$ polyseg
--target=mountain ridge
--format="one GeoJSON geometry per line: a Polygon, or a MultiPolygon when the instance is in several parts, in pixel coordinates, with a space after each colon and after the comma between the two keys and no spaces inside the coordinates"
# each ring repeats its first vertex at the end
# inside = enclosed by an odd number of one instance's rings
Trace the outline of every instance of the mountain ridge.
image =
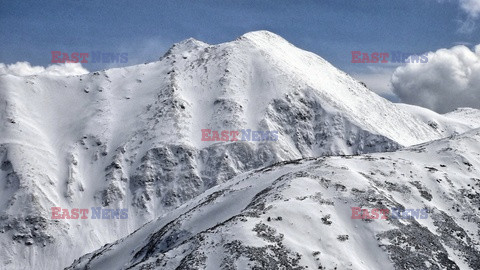
{"type": "Polygon", "coordinates": [[[478,201],[480,182],[478,178],[480,128],[469,132],[388,153],[378,153],[355,156],[322,157],[288,161],[239,175],[230,181],[219,185],[165,216],[149,223],[129,236],[79,258],[68,269],[139,269],[150,268],[187,269],[336,269],[477,269],[480,265],[479,201],[478,201]],[[367,209],[427,209],[425,218],[398,219],[387,213],[386,219],[372,217],[353,219],[352,207],[367,209]]]}

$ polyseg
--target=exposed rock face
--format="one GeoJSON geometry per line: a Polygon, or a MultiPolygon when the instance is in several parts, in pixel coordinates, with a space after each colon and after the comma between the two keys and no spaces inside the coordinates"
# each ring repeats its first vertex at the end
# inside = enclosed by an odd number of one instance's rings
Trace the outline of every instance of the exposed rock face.
{"type": "Polygon", "coordinates": [[[100,268],[131,269],[378,269],[480,269],[480,182],[478,178],[480,165],[480,129],[462,135],[390,153],[378,153],[369,155],[313,158],[283,162],[238,176],[207,191],[182,207],[150,223],[131,235],[76,260],[68,269],[96,269],[100,268]],[[389,209],[388,213],[375,213],[374,209],[389,209]],[[353,208],[367,209],[368,213],[355,212],[353,208]]]}

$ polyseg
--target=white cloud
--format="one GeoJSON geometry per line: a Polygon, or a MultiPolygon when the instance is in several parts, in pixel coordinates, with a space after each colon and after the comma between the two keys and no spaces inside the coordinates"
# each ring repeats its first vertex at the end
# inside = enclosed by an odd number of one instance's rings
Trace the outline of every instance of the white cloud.
{"type": "Polygon", "coordinates": [[[460,9],[464,11],[467,17],[456,21],[459,25],[458,32],[464,34],[471,34],[476,28],[476,21],[480,16],[480,0],[458,0],[459,5],[460,9]]]}
{"type": "Polygon", "coordinates": [[[56,75],[61,76],[76,75],[80,75],[85,74],[90,72],[86,69],[79,63],[71,63],[57,64],[51,65],[46,68],[42,66],[33,66],[28,62],[17,62],[17,63],[6,65],[4,63],[0,63],[0,75],[7,74],[19,76],[23,76],[40,75],[38,74],[47,75],[56,75]]]}
{"type": "Polygon", "coordinates": [[[476,24],[474,19],[470,17],[469,17],[464,20],[457,20],[459,27],[457,31],[460,33],[464,34],[468,34],[473,33],[476,28],[476,24]]]}
{"type": "Polygon", "coordinates": [[[396,69],[392,77],[392,84],[394,89],[394,93],[404,102],[429,108],[438,112],[443,113],[453,110],[459,107],[467,107],[480,108],[480,45],[477,45],[473,51],[464,45],[460,45],[449,49],[441,49],[435,52],[428,53],[428,62],[423,64],[415,63],[410,63],[396,69]]]}
{"type": "Polygon", "coordinates": [[[453,3],[457,3],[459,7],[465,15],[463,18],[454,20],[458,23],[458,32],[464,34],[471,34],[476,28],[476,21],[480,16],[480,0],[435,0],[439,3],[443,3],[448,2],[453,3]]]}
{"type": "Polygon", "coordinates": [[[470,17],[475,19],[479,17],[480,15],[480,0],[460,0],[460,5],[461,9],[465,11],[470,17]]]}

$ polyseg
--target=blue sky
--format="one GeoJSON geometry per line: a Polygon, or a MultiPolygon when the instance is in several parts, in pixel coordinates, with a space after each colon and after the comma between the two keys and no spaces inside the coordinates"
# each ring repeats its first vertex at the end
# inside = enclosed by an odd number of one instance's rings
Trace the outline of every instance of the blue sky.
{"type": "MultiPolygon", "coordinates": [[[[98,51],[128,53],[128,63],[112,65],[117,66],[131,65],[156,60],[174,43],[190,37],[212,44],[232,40],[246,32],[257,30],[269,30],[282,36],[299,47],[316,53],[348,73],[369,75],[383,72],[385,65],[351,64],[351,51],[356,50],[368,52],[388,52],[392,51],[417,52],[435,51],[440,48],[449,48],[457,44],[466,44],[470,47],[480,43],[480,29],[476,27],[478,14],[468,12],[468,7],[462,6],[462,2],[478,2],[478,0],[417,0],[385,1],[332,1],[227,1],[187,1],[183,0],[169,1],[92,1],[88,0],[36,1],[10,1],[0,0],[0,63],[10,64],[19,61],[27,61],[34,65],[48,66],[51,62],[51,51],[74,52],[85,52],[98,51]]],[[[83,66],[91,71],[109,67],[113,64],[98,64],[88,63],[83,66]]]]}

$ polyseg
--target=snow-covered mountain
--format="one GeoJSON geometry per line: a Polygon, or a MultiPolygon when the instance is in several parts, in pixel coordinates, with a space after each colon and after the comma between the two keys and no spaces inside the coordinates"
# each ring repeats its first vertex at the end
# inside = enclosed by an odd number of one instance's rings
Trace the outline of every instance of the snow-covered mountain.
{"type": "Polygon", "coordinates": [[[444,115],[414,106],[394,104],[380,97],[315,54],[299,49],[273,33],[259,31],[246,34],[231,42],[211,46],[192,38],[176,44],[157,62],[75,76],[42,75],[23,77],[8,75],[0,75],[0,178],[3,185],[0,190],[0,266],[9,269],[55,269],[71,264],[73,259],[130,233],[152,219],[162,216],[213,187],[245,172],[272,165],[278,162],[310,157],[385,152],[467,131],[480,126],[479,110],[464,109],[444,115]],[[51,207],[78,208],[104,207],[128,209],[128,220],[52,220],[51,207]],[[202,141],[202,129],[237,131],[246,129],[278,132],[278,141],[202,141]]]}
{"type": "Polygon", "coordinates": [[[228,182],[214,187],[192,201],[143,227],[129,236],[76,260],[70,269],[363,269],[480,269],[480,150],[480,128],[465,134],[404,149],[396,152],[354,156],[322,157],[284,162],[240,175],[228,182]],[[409,219],[394,218],[392,212],[383,219],[371,209],[388,209],[393,212],[395,208],[402,209],[425,209],[423,214],[409,219]],[[352,219],[352,206],[370,210],[369,217],[352,219]]]}

